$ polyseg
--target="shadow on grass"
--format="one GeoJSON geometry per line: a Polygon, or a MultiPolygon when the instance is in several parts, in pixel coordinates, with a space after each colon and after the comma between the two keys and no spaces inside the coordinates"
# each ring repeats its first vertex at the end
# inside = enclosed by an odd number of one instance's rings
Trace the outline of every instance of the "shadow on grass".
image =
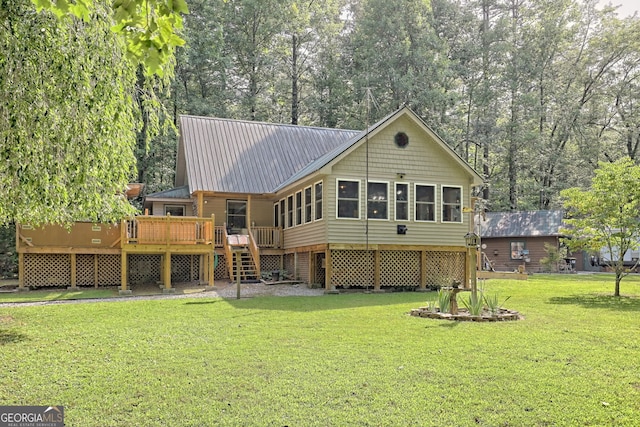
{"type": "Polygon", "coordinates": [[[26,340],[27,338],[26,336],[20,333],[10,330],[0,329],[0,345],[5,345],[20,342],[26,340]]]}
{"type": "Polygon", "coordinates": [[[553,297],[548,300],[549,304],[570,305],[578,305],[585,308],[607,309],[617,311],[640,311],[640,298],[636,297],[625,297],[627,296],[616,297],[611,295],[595,294],[579,294],[562,297],[553,297]]]}
{"type": "Polygon", "coordinates": [[[401,293],[375,294],[354,293],[350,294],[315,296],[306,297],[302,296],[285,297],[277,296],[263,296],[250,298],[209,300],[205,301],[187,301],[184,305],[205,304],[212,304],[218,302],[224,302],[237,309],[264,310],[289,311],[304,312],[330,310],[339,310],[363,307],[386,306],[402,304],[412,304],[416,307],[426,304],[425,294],[409,292],[401,293]]]}

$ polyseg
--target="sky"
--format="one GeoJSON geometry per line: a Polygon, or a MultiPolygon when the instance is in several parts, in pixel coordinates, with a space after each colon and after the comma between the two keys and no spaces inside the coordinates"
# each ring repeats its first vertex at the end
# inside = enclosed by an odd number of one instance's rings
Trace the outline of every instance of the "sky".
{"type": "Polygon", "coordinates": [[[638,11],[640,16],[640,0],[599,0],[600,5],[605,5],[610,3],[615,6],[620,4],[620,8],[618,10],[618,15],[622,18],[633,15],[634,11],[638,11]]]}

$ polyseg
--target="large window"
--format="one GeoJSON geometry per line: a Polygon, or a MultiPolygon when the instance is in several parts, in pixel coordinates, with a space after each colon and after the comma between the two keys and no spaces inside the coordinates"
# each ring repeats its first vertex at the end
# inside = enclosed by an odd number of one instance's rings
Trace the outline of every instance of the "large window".
{"type": "Polygon", "coordinates": [[[299,191],[295,193],[295,224],[297,225],[301,225],[302,223],[302,208],[303,210],[302,201],[302,191],[299,191]]]}
{"type": "Polygon", "coordinates": [[[360,182],[356,180],[337,180],[337,218],[344,218],[359,219],[360,217],[359,202],[359,192],[360,182]]]}
{"type": "Polygon", "coordinates": [[[442,222],[462,222],[462,191],[461,187],[443,186],[442,189],[442,222]]]}
{"type": "Polygon", "coordinates": [[[414,192],[415,196],[415,221],[436,221],[435,214],[436,211],[435,206],[435,185],[416,184],[414,192]]]}
{"type": "Polygon", "coordinates": [[[291,195],[287,197],[287,227],[293,227],[294,223],[294,200],[293,195],[291,195]]]}
{"type": "Polygon", "coordinates": [[[308,223],[312,221],[312,191],[311,187],[307,187],[304,191],[304,223],[308,223]]]}
{"type": "Polygon", "coordinates": [[[395,183],[395,220],[409,220],[409,184],[405,183],[395,183]]]}
{"type": "Polygon", "coordinates": [[[388,219],[388,183],[384,182],[369,182],[367,188],[367,214],[369,219],[388,219]]]}
{"type": "Polygon", "coordinates": [[[247,203],[246,201],[228,200],[227,203],[227,227],[234,233],[240,233],[243,228],[246,228],[246,213],[247,203]]]}
{"type": "Polygon", "coordinates": [[[323,183],[318,181],[315,185],[315,220],[320,220],[323,216],[323,183]]]}

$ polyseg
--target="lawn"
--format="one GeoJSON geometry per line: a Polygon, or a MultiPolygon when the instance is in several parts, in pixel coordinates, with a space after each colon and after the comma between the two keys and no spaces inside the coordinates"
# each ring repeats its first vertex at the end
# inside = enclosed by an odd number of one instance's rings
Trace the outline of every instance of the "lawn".
{"type": "Polygon", "coordinates": [[[622,298],[613,298],[613,277],[604,275],[534,275],[527,281],[486,281],[485,289],[510,298],[505,306],[523,313],[525,320],[495,323],[452,322],[407,316],[409,310],[425,304],[427,295],[418,293],[324,295],[320,297],[264,297],[237,300],[199,299],[132,300],[8,308],[0,307],[0,405],[64,405],[66,426],[378,426],[565,426],[638,426],[640,421],[640,277],[629,277],[622,282],[622,298]]]}

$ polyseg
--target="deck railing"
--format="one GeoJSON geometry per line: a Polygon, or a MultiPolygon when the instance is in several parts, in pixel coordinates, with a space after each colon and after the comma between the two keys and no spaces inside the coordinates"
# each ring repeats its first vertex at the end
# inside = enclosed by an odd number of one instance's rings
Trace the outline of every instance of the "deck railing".
{"type": "MultiPolygon", "coordinates": [[[[259,248],[282,249],[282,230],[278,227],[274,227],[252,226],[250,230],[255,242],[259,248]]],[[[214,235],[215,239],[215,247],[222,248],[224,244],[224,236],[226,233],[224,226],[216,226],[214,235]]]]}
{"type": "Polygon", "coordinates": [[[124,220],[121,228],[122,234],[121,241],[125,244],[137,244],[184,245],[196,244],[203,245],[211,245],[214,241],[214,218],[178,217],[168,216],[138,216],[130,219],[124,220]]]}

